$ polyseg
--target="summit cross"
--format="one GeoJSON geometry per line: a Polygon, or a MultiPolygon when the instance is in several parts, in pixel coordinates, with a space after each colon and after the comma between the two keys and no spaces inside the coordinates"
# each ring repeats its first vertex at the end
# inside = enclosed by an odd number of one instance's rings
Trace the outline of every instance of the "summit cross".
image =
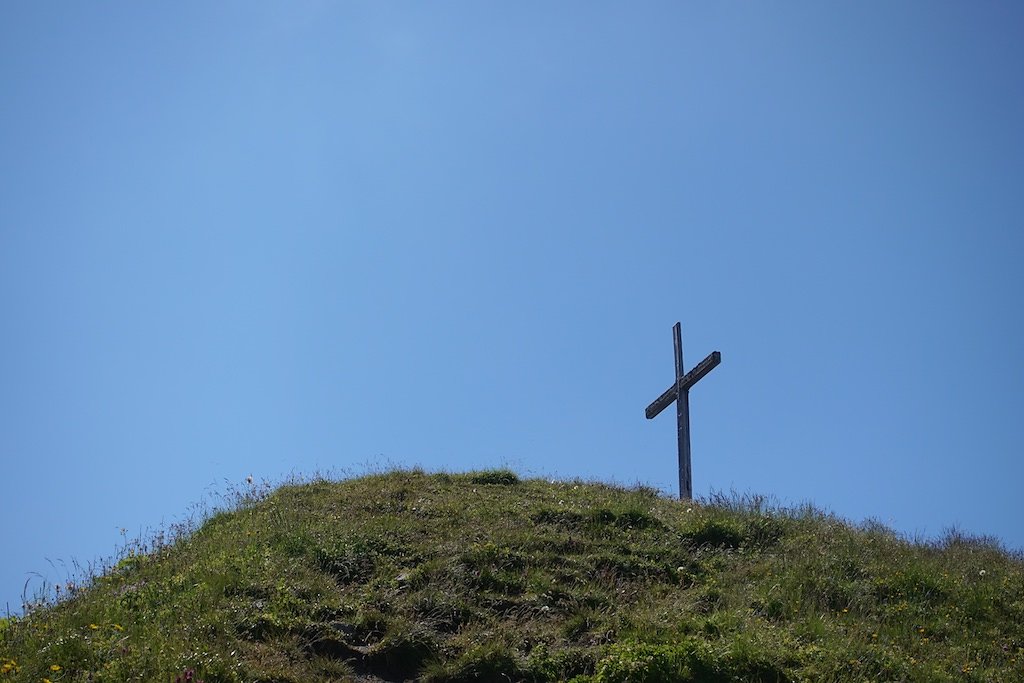
{"type": "Polygon", "coordinates": [[[679,500],[688,500],[692,498],[689,410],[688,390],[721,362],[721,354],[717,350],[711,353],[688,373],[683,372],[681,325],[678,321],[673,329],[676,381],[658,398],[646,408],[646,419],[652,419],[673,402],[676,402],[677,411],[679,482],[679,500]]]}

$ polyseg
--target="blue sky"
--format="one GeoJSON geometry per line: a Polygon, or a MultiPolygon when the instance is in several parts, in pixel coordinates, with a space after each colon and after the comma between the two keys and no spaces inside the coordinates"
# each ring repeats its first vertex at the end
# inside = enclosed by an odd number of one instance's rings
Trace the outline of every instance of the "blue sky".
{"type": "Polygon", "coordinates": [[[456,470],[507,465],[526,475],[644,483],[676,491],[675,423],[670,411],[648,422],[643,409],[673,380],[671,325],[682,320],[686,367],[719,349],[724,362],[691,391],[694,490],[766,493],[787,504],[809,501],[856,521],[875,518],[910,536],[933,537],[954,526],[1023,549],[1024,268],[1024,90],[1021,4],[928,2],[806,3],[325,3],[3,3],[0,8],[0,456],[6,511],[0,518],[0,605],[17,612],[23,591],[114,552],[123,537],[184,519],[192,505],[251,476],[272,481],[320,470],[356,474],[385,464],[456,470]]]}

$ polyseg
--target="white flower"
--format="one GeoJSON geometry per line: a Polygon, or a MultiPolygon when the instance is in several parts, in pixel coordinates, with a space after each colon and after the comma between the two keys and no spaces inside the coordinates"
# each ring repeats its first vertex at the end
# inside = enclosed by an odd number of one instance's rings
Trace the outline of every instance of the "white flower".
{"type": "Polygon", "coordinates": [[[986,574],[987,573],[985,569],[983,569],[979,571],[979,576],[985,576],[986,574]]]}

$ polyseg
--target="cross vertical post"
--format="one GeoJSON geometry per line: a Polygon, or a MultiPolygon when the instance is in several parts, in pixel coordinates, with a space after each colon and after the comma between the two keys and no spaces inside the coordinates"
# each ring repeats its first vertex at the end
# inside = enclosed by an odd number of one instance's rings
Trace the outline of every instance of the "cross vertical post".
{"type": "Polygon", "coordinates": [[[682,346],[681,325],[678,321],[673,328],[673,334],[675,365],[675,383],[646,408],[646,418],[652,419],[674,401],[677,409],[678,464],[679,468],[679,500],[688,500],[692,498],[692,489],[689,408],[688,395],[689,389],[721,362],[721,354],[717,350],[711,353],[688,373],[684,373],[682,346]]]}
{"type": "Polygon", "coordinates": [[[681,325],[678,321],[673,328],[676,386],[677,428],[678,451],[679,487],[680,499],[692,499],[692,484],[688,393],[688,389],[682,388],[681,383],[684,376],[684,368],[682,346],[681,325]]]}

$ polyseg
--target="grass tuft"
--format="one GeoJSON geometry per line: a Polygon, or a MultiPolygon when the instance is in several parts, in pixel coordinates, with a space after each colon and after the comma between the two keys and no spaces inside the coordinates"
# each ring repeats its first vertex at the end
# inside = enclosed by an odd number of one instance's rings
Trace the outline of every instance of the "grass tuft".
{"type": "Polygon", "coordinates": [[[519,477],[513,472],[506,469],[494,469],[469,474],[468,477],[470,482],[474,484],[485,485],[492,485],[511,486],[519,483],[519,477]]]}

